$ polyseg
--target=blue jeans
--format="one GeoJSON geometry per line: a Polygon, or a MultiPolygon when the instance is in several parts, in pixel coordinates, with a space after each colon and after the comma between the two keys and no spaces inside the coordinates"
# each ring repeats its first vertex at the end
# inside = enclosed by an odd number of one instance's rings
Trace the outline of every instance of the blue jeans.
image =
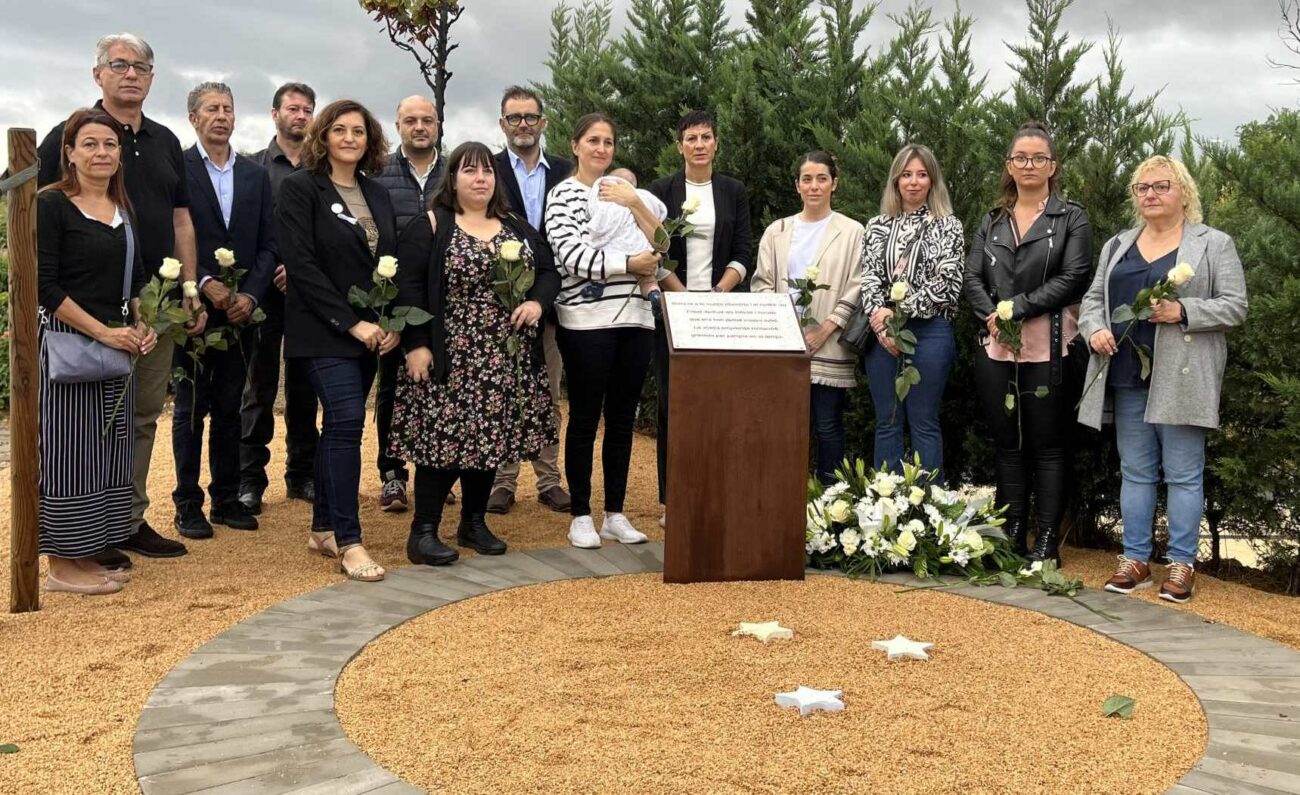
{"type": "Polygon", "coordinates": [[[844,416],[848,393],[848,389],[817,384],[812,384],[810,408],[812,434],[815,441],[816,457],[816,474],[821,482],[828,485],[835,482],[833,472],[841,463],[844,457],[845,443],[844,416]]]}
{"type": "Polygon", "coordinates": [[[916,353],[910,358],[922,377],[920,383],[913,386],[904,401],[896,406],[895,382],[898,360],[877,343],[873,343],[865,358],[865,367],[873,402],[876,425],[873,462],[900,474],[905,455],[904,424],[910,432],[912,448],[920,457],[922,467],[935,472],[935,482],[943,483],[943,445],[939,415],[944,391],[956,354],[956,350],[951,321],[943,318],[912,319],[905,326],[917,336],[916,353]]]}
{"type": "Polygon", "coordinates": [[[1124,555],[1130,559],[1147,562],[1151,556],[1158,483],[1162,468],[1167,490],[1167,506],[1170,542],[1168,557],[1173,562],[1194,565],[1197,555],[1204,501],[1203,482],[1206,430],[1195,426],[1146,423],[1143,419],[1149,394],[1147,388],[1117,388],[1112,390],[1122,481],[1120,502],[1123,525],[1124,555]]]}
{"type": "Polygon", "coordinates": [[[358,497],[361,461],[360,448],[365,419],[366,399],[375,377],[378,361],[375,355],[367,354],[357,358],[322,357],[307,359],[308,374],[323,410],[323,424],[315,460],[315,499],[313,510],[312,529],[318,531],[332,530],[339,548],[361,542],[358,497]]]}

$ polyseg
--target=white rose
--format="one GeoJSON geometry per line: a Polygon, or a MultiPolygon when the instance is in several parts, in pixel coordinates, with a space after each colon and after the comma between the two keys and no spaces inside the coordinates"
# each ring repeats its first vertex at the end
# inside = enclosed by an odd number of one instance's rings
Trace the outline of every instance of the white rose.
{"type": "Polygon", "coordinates": [[[912,506],[920,506],[925,499],[925,491],[919,487],[913,486],[910,490],[908,499],[912,506]]]}
{"type": "Polygon", "coordinates": [[[893,283],[890,289],[890,300],[894,302],[902,301],[908,293],[908,286],[906,282],[902,281],[898,281],[893,283]]]}
{"type": "Polygon", "coordinates": [[[183,295],[188,298],[196,298],[199,294],[199,290],[195,281],[185,281],[182,286],[183,295]]]}
{"type": "Polygon", "coordinates": [[[233,267],[236,261],[234,252],[226,248],[219,248],[214,251],[215,258],[219,266],[223,268],[228,268],[233,267]]]}
{"type": "Polygon", "coordinates": [[[1167,277],[1169,281],[1173,286],[1178,287],[1182,286],[1193,277],[1195,272],[1190,264],[1186,262],[1180,262],[1170,271],[1167,277]]]}
{"type": "Polygon", "coordinates": [[[809,282],[815,282],[818,278],[820,274],[819,267],[814,265],[807,268],[805,276],[809,282]]]}
{"type": "Polygon", "coordinates": [[[896,485],[894,480],[888,475],[878,476],[871,488],[883,497],[888,497],[893,494],[896,485]]]}
{"type": "Polygon", "coordinates": [[[1001,320],[1008,321],[1013,320],[1014,310],[1014,303],[1010,300],[1006,300],[998,303],[996,307],[996,314],[1001,320]]]}
{"type": "Polygon", "coordinates": [[[849,503],[843,500],[837,500],[829,507],[829,513],[830,517],[834,522],[841,523],[847,522],[852,517],[852,509],[849,503]]]}
{"type": "Polygon", "coordinates": [[[396,275],[398,268],[398,263],[396,257],[389,255],[381,256],[375,269],[379,276],[390,279],[396,275]]]}
{"type": "Polygon", "coordinates": [[[697,196],[688,197],[683,203],[682,210],[683,215],[689,215],[695,212],[700,208],[701,202],[700,198],[697,196]]]}
{"type": "Polygon", "coordinates": [[[500,246],[499,255],[502,260],[509,262],[515,262],[519,260],[521,256],[523,245],[520,241],[511,240],[504,243],[500,246]]]}
{"type": "Polygon", "coordinates": [[[919,519],[912,519],[904,527],[905,531],[909,532],[916,536],[923,534],[925,530],[925,525],[919,519]]]}
{"type": "Polygon", "coordinates": [[[963,546],[972,550],[982,550],[984,543],[983,538],[977,530],[967,528],[958,537],[958,542],[963,546]]]}
{"type": "Polygon", "coordinates": [[[905,529],[899,534],[896,544],[900,547],[910,553],[916,548],[917,540],[913,532],[909,529],[905,529]]]}
{"type": "Polygon", "coordinates": [[[177,280],[180,276],[182,267],[180,262],[174,258],[168,257],[163,260],[158,272],[160,276],[166,280],[177,280]]]}

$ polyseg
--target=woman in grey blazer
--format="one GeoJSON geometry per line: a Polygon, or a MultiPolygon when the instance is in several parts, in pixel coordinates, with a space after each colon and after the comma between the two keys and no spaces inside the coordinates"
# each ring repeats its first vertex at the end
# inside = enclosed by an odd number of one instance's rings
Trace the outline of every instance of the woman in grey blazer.
{"type": "Polygon", "coordinates": [[[1226,353],[1226,331],[1246,321],[1247,301],[1243,269],[1231,237],[1203,224],[1197,187],[1182,162],[1158,155],[1137,166],[1131,188],[1138,225],[1108,240],[1091,286],[1083,301],[1079,327],[1093,351],[1086,382],[1090,387],[1079,408],[1079,422],[1099,430],[1108,413],[1116,424],[1122,478],[1121,505],[1124,550],[1117,573],[1104,585],[1107,590],[1125,594],[1154,584],[1149,566],[1157,487],[1161,471],[1166,482],[1171,564],[1159,597],[1179,604],[1188,601],[1194,593],[1194,570],[1204,504],[1203,485],[1206,430],[1216,428],[1226,353]],[[1129,323],[1111,323],[1113,308],[1133,303],[1139,291],[1153,286],[1184,264],[1194,273],[1178,290],[1178,299],[1156,301],[1151,319],[1137,322],[1122,346],[1118,345],[1129,323]],[[1150,350],[1150,367],[1145,379],[1138,345],[1150,350]]]}

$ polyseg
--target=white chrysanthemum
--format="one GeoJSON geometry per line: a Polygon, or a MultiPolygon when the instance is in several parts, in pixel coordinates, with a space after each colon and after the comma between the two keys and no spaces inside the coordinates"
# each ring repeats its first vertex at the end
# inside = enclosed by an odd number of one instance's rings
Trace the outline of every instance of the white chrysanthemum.
{"type": "Polygon", "coordinates": [[[849,490],[849,485],[841,481],[826,488],[823,494],[823,498],[832,499],[839,497],[849,490]]]}
{"type": "Polygon", "coordinates": [[[862,539],[861,534],[855,529],[848,529],[841,533],[839,539],[841,547],[846,555],[851,556],[857,552],[860,546],[862,539]]]}

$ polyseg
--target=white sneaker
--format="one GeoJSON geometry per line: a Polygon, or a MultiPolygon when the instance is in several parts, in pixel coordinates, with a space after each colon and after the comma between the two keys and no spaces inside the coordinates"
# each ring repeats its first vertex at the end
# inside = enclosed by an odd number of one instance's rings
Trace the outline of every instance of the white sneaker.
{"type": "Polygon", "coordinates": [[[568,538],[571,544],[575,547],[587,549],[593,549],[601,547],[601,541],[595,529],[592,517],[588,515],[573,518],[568,533],[568,538]]]}
{"type": "Polygon", "coordinates": [[[610,513],[605,515],[599,535],[603,539],[619,541],[624,544],[636,544],[646,542],[648,537],[636,529],[622,513],[610,513]]]}

